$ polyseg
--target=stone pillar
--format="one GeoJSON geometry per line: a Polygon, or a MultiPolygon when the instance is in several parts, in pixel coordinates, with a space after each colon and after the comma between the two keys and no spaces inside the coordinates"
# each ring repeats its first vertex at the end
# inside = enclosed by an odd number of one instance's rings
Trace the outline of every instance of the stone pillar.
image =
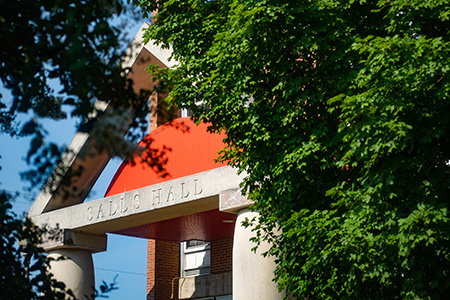
{"type": "Polygon", "coordinates": [[[95,293],[94,267],[91,252],[87,250],[72,248],[60,248],[58,249],[50,250],[48,257],[50,260],[50,271],[54,276],[55,279],[62,282],[66,285],[66,290],[70,289],[76,298],[81,300],[88,299],[93,299],[92,295],[95,293]]]}
{"type": "Polygon", "coordinates": [[[258,217],[259,214],[248,209],[242,209],[238,213],[235,227],[233,249],[233,300],[252,300],[269,299],[273,300],[282,299],[284,294],[278,292],[276,283],[271,280],[275,277],[273,273],[275,266],[274,259],[268,257],[264,257],[260,254],[269,249],[269,245],[262,243],[256,253],[250,250],[256,245],[248,239],[255,235],[250,228],[244,228],[241,224],[247,217],[250,221],[254,217],[258,217]]]}
{"type": "Polygon", "coordinates": [[[93,299],[92,295],[95,293],[94,265],[93,264],[92,253],[100,252],[106,250],[107,240],[107,235],[93,235],[76,232],[66,229],[59,229],[51,231],[44,236],[42,246],[47,251],[50,262],[50,267],[49,272],[51,272],[55,279],[65,284],[67,290],[70,289],[76,298],[80,300],[93,299]]]}

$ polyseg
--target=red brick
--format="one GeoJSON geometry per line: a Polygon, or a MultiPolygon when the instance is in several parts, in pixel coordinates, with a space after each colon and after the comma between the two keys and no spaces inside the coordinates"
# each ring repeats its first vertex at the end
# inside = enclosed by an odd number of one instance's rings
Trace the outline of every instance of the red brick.
{"type": "MultiPolygon", "coordinates": [[[[148,275],[147,282],[147,300],[165,300],[170,299],[172,291],[172,280],[179,276],[179,243],[177,242],[148,240],[148,260],[147,271],[148,275]]],[[[175,300],[177,290],[175,286],[174,290],[175,300]]],[[[177,282],[175,279],[175,285],[177,282]]]]}

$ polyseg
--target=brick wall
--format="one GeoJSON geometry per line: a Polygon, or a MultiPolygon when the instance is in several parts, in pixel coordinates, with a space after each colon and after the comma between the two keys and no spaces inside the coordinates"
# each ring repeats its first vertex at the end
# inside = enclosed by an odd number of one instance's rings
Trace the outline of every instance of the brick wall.
{"type": "Polygon", "coordinates": [[[169,121],[173,120],[180,117],[181,113],[180,109],[167,109],[164,100],[168,95],[164,93],[159,93],[154,90],[150,98],[150,126],[149,130],[150,132],[169,121]]]}
{"type": "Polygon", "coordinates": [[[155,265],[154,263],[155,259],[156,241],[151,239],[148,240],[147,265],[147,299],[150,300],[155,300],[155,265]]]}
{"type": "Polygon", "coordinates": [[[210,245],[211,257],[211,274],[217,273],[228,272],[232,271],[232,258],[233,238],[225,239],[210,242],[212,243],[210,245]]]}
{"type": "MultiPolygon", "coordinates": [[[[174,278],[179,276],[179,243],[177,242],[148,240],[148,241],[147,284],[147,300],[166,300],[170,299],[172,290],[172,281],[174,278]]],[[[176,293],[177,291],[177,281],[175,281],[174,295],[174,299],[177,299],[176,293]]]]}
{"type": "MultiPolygon", "coordinates": [[[[147,280],[147,300],[166,300],[170,299],[172,290],[172,280],[179,275],[180,270],[179,259],[180,250],[178,242],[148,240],[147,280]]],[[[231,238],[211,242],[210,246],[211,256],[211,274],[214,274],[232,271],[232,255],[233,239],[231,238]]],[[[177,299],[177,292],[178,280],[175,280],[174,299],[177,299]]]]}

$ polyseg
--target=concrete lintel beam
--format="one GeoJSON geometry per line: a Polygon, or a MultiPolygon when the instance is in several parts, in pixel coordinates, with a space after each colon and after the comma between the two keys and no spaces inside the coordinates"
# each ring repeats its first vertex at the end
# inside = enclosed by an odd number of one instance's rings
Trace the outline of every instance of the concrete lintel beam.
{"type": "Polygon", "coordinates": [[[100,235],[109,232],[114,232],[129,228],[211,210],[219,208],[219,195],[224,191],[237,188],[242,180],[243,175],[237,175],[235,169],[227,166],[176,179],[92,201],[52,211],[31,218],[39,226],[50,226],[70,229],[81,232],[100,235]]]}
{"type": "Polygon", "coordinates": [[[47,251],[52,251],[56,249],[78,249],[87,250],[93,253],[106,251],[107,247],[107,234],[99,235],[95,235],[87,234],[79,232],[75,232],[69,229],[60,229],[49,229],[42,237],[42,241],[41,246],[47,251]]]}
{"type": "Polygon", "coordinates": [[[230,213],[237,214],[241,210],[250,207],[254,202],[246,197],[247,196],[242,195],[242,191],[239,187],[235,189],[231,189],[224,191],[219,195],[220,207],[220,211],[230,213]]]}

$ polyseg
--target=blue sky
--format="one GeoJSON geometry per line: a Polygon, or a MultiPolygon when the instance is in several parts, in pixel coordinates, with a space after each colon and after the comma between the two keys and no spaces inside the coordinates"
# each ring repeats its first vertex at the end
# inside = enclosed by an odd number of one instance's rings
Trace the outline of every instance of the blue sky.
{"type": "MultiPolygon", "coordinates": [[[[143,239],[121,236],[120,235],[108,234],[108,250],[104,252],[93,254],[97,287],[103,280],[109,283],[113,281],[117,274],[116,282],[119,289],[109,294],[111,300],[128,299],[146,299],[146,287],[147,241],[143,239]]],[[[20,193],[13,204],[15,213],[19,215],[27,212],[38,191],[29,192],[25,190],[26,184],[20,180],[19,173],[27,169],[27,166],[24,160],[29,141],[26,139],[12,139],[4,135],[0,135],[0,145],[2,145],[0,152],[2,157],[0,163],[2,167],[0,174],[1,188],[6,190],[20,193]]],[[[108,165],[104,172],[99,179],[93,189],[94,195],[89,198],[93,199],[101,198],[114,174],[121,162],[115,158],[108,165]]],[[[50,136],[54,136],[58,139],[65,139],[65,144],[69,143],[71,138],[74,134],[74,129],[70,126],[69,122],[64,122],[58,126],[49,126],[50,136]]]]}
{"type": "MultiPolygon", "coordinates": [[[[97,288],[102,281],[111,283],[117,275],[117,281],[118,290],[109,293],[109,299],[113,300],[134,299],[146,299],[147,240],[143,239],[108,234],[108,251],[93,255],[97,288]]],[[[20,173],[28,169],[24,158],[28,150],[30,140],[26,138],[13,138],[0,133],[0,164],[2,168],[0,172],[0,189],[18,193],[13,209],[16,214],[20,215],[27,212],[39,190],[26,191],[27,184],[20,179],[20,173]]],[[[62,145],[68,145],[75,134],[75,124],[73,119],[55,122],[45,120],[44,125],[49,134],[48,139],[62,145]]],[[[94,187],[89,199],[93,200],[103,197],[104,193],[121,162],[117,159],[113,159],[108,165],[94,187]]],[[[134,23],[127,29],[130,37],[134,37],[141,24],[140,20],[134,23]]],[[[4,100],[8,100],[8,92],[0,87],[0,91],[4,100]]]]}

